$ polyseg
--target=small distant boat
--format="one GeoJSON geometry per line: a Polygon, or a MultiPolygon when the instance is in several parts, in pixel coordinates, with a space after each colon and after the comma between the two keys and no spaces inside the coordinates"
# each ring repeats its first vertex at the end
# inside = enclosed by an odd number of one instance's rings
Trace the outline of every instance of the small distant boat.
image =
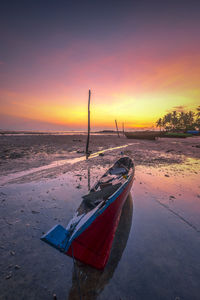
{"type": "Polygon", "coordinates": [[[115,233],[118,225],[122,209],[126,199],[129,194],[133,181],[135,171],[133,161],[128,157],[122,157],[106,172],[94,186],[87,195],[83,196],[83,200],[75,215],[69,223],[66,229],[61,225],[57,225],[41,237],[41,239],[62,252],[82,262],[98,269],[103,269],[107,263],[115,233]]]}
{"type": "Polygon", "coordinates": [[[200,135],[200,131],[198,130],[187,130],[187,132],[186,133],[194,135],[200,135]]]}
{"type": "Polygon", "coordinates": [[[126,132],[124,133],[127,138],[130,139],[143,139],[154,140],[159,137],[161,136],[161,132],[157,131],[136,131],[134,132],[126,132]]]}

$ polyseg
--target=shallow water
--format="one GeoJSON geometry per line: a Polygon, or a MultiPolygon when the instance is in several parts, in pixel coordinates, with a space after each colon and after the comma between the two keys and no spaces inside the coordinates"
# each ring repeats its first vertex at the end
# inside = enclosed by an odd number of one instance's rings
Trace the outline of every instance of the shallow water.
{"type": "Polygon", "coordinates": [[[98,271],[79,263],[74,270],[73,260],[39,240],[42,234],[58,223],[66,227],[81,201],[81,197],[103,173],[105,169],[99,166],[89,167],[80,172],[68,172],[57,178],[18,184],[3,185],[0,189],[0,200],[1,218],[0,223],[1,233],[0,250],[2,259],[0,265],[0,274],[1,278],[0,289],[1,293],[0,299],[14,300],[23,299],[52,299],[55,292],[57,299],[80,299],[77,277],[78,275],[82,299],[194,299],[199,299],[200,285],[200,262],[199,258],[200,248],[200,185],[199,180],[200,160],[186,160],[184,164],[165,166],[158,168],[137,166],[136,171],[136,179],[123,211],[115,238],[110,258],[104,271],[98,271]]]}

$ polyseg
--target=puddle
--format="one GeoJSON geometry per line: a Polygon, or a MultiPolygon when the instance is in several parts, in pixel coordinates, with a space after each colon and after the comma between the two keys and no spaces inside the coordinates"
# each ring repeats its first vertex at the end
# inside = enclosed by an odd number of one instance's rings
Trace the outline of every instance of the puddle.
{"type": "Polygon", "coordinates": [[[188,159],[182,164],[176,164],[158,168],[140,166],[136,167],[136,178],[133,187],[124,207],[115,238],[110,258],[104,271],[98,271],[82,264],[78,263],[75,270],[72,258],[66,256],[39,240],[42,234],[58,223],[66,227],[81,202],[81,198],[105,171],[105,167],[93,166],[80,172],[68,172],[53,179],[45,179],[41,181],[17,184],[11,184],[0,187],[0,203],[1,215],[0,226],[1,230],[0,245],[1,258],[0,285],[2,299],[13,300],[13,294],[15,300],[28,299],[52,299],[55,292],[57,299],[80,299],[80,291],[83,299],[132,299],[136,300],[147,299],[191,299],[195,300],[199,299],[199,289],[200,267],[199,259],[200,245],[200,223],[199,219],[200,209],[200,187],[198,170],[200,166],[200,161],[188,159]],[[77,275],[79,279],[80,290],[77,281],[77,275]]]}
{"type": "Polygon", "coordinates": [[[168,166],[162,166],[158,168],[146,168],[138,166],[137,168],[138,174],[137,178],[138,182],[147,195],[148,195],[156,201],[166,209],[167,209],[173,213],[178,217],[187,223],[196,230],[200,232],[200,185],[199,181],[200,159],[195,159],[189,158],[182,164],[175,164],[168,166]]]}

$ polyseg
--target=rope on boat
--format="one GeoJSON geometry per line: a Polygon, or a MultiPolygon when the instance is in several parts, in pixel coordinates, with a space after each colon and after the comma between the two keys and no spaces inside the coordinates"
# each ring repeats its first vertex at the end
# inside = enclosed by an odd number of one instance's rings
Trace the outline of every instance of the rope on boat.
{"type": "Polygon", "coordinates": [[[75,275],[77,282],[79,293],[80,300],[82,300],[82,298],[80,284],[79,278],[76,267],[76,263],[73,251],[73,244],[71,244],[72,251],[72,255],[74,266],[75,275]]]}

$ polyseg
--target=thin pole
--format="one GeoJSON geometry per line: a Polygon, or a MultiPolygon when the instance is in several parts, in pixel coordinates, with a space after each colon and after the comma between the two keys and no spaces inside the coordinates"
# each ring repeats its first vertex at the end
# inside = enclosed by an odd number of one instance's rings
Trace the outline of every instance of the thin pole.
{"type": "Polygon", "coordinates": [[[122,124],[122,130],[124,136],[124,121],[122,124]]]}
{"type": "Polygon", "coordinates": [[[90,167],[88,165],[88,191],[90,191],[90,167]]]}
{"type": "Polygon", "coordinates": [[[117,131],[118,137],[120,137],[118,129],[117,120],[115,120],[116,129],[117,131]]]}
{"type": "Polygon", "coordinates": [[[86,154],[88,157],[89,153],[88,149],[89,147],[90,133],[90,102],[91,92],[89,88],[89,92],[88,105],[88,133],[86,147],[86,154]]]}

